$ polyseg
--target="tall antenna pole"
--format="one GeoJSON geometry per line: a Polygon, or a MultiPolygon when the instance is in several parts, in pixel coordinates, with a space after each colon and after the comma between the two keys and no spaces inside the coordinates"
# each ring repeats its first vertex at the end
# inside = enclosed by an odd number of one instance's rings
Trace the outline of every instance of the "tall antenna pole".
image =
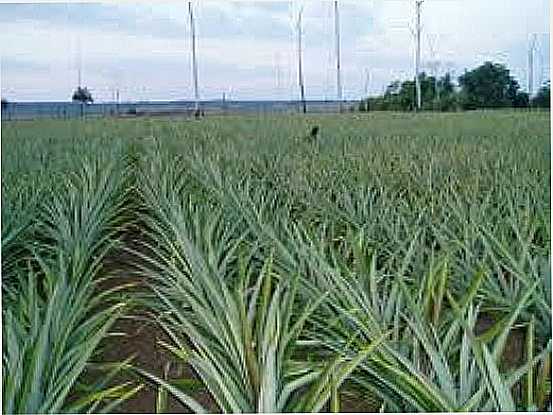
{"type": "Polygon", "coordinates": [[[435,97],[439,102],[440,98],[440,93],[439,82],[438,78],[439,74],[440,61],[436,57],[437,54],[436,51],[437,36],[432,38],[429,34],[427,37],[430,49],[432,59],[430,63],[433,72],[434,80],[435,93],[435,97]]]}
{"type": "Polygon", "coordinates": [[[536,46],[536,34],[532,34],[528,52],[528,93],[531,98],[533,93],[534,71],[534,54],[536,46]]]}
{"type": "Polygon", "coordinates": [[[82,55],[81,44],[81,40],[79,37],[78,42],[77,58],[78,60],[77,64],[78,66],[78,87],[81,88],[82,84],[82,55]]]}
{"type": "Polygon", "coordinates": [[[337,79],[337,99],[340,104],[340,113],[343,110],[342,105],[342,91],[341,76],[340,69],[341,71],[340,62],[340,35],[339,18],[338,1],[336,0],[334,2],[335,26],[336,53],[336,65],[337,75],[336,73],[337,79]]]}
{"type": "Polygon", "coordinates": [[[364,70],[365,76],[364,91],[365,97],[368,97],[369,95],[370,74],[370,72],[368,68],[365,68],[364,70]]]}
{"type": "Polygon", "coordinates": [[[416,44],[415,67],[415,73],[416,95],[416,106],[417,110],[421,110],[421,90],[419,74],[420,58],[421,33],[420,10],[422,4],[424,0],[416,0],[416,44]]]}
{"type": "Polygon", "coordinates": [[[533,88],[533,51],[531,47],[530,48],[528,52],[528,74],[529,72],[528,79],[528,90],[529,96],[532,96],[533,88]]]}
{"type": "Polygon", "coordinates": [[[194,19],[192,5],[192,1],[188,1],[189,8],[189,12],[191,31],[192,55],[192,61],[193,77],[195,100],[195,114],[197,118],[199,115],[199,103],[198,80],[198,70],[196,56],[196,39],[194,19]]]}
{"type": "MultiPolygon", "coordinates": [[[[82,84],[82,59],[81,40],[79,36],[78,40],[77,51],[78,57],[77,55],[78,63],[77,61],[78,71],[78,91],[80,92],[82,84]]],[[[85,115],[84,105],[84,101],[80,101],[80,116],[82,119],[85,115]]]]}
{"type": "Polygon", "coordinates": [[[276,52],[275,57],[275,68],[276,84],[277,92],[278,94],[280,92],[281,76],[280,70],[281,72],[280,65],[280,56],[279,52],[276,52]]]}
{"type": "Polygon", "coordinates": [[[540,88],[543,84],[544,68],[544,59],[542,51],[539,48],[539,43],[536,49],[538,53],[538,66],[539,70],[537,71],[538,75],[538,81],[537,83],[540,88]]]}
{"type": "Polygon", "coordinates": [[[303,113],[306,113],[305,91],[304,84],[302,68],[302,17],[303,7],[299,13],[297,26],[298,38],[298,79],[300,90],[300,95],[302,106],[303,113]]]}

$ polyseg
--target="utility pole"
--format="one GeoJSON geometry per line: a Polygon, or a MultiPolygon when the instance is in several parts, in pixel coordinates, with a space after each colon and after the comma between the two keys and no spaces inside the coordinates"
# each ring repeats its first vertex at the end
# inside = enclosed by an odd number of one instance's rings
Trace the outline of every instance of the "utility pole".
{"type": "Polygon", "coordinates": [[[299,13],[297,26],[298,42],[298,79],[300,90],[300,96],[302,105],[302,109],[303,113],[307,112],[306,108],[304,83],[302,67],[302,17],[303,7],[299,13]]]}
{"type": "Polygon", "coordinates": [[[336,73],[337,81],[337,100],[339,101],[340,109],[341,113],[343,109],[342,100],[342,85],[341,81],[340,50],[340,35],[339,18],[338,1],[336,0],[334,2],[335,26],[336,53],[336,65],[337,75],[336,73]]]}
{"type": "Polygon", "coordinates": [[[365,97],[368,97],[369,95],[370,75],[370,72],[368,68],[365,68],[364,71],[365,78],[364,87],[364,91],[365,97]]]}
{"type": "Polygon", "coordinates": [[[82,72],[80,59],[79,58],[78,75],[78,87],[80,88],[82,86],[82,82],[81,78],[82,78],[81,72],[82,72]]]}
{"type": "MultiPolygon", "coordinates": [[[[79,94],[82,86],[82,59],[81,40],[79,36],[78,40],[77,51],[78,57],[77,55],[78,63],[77,61],[78,71],[78,92],[79,94]]],[[[80,103],[80,117],[83,118],[85,114],[85,108],[84,103],[82,100],[80,103]]]]}
{"type": "Polygon", "coordinates": [[[119,114],[119,110],[120,96],[120,92],[119,88],[117,88],[116,93],[116,111],[117,117],[119,114]]]}
{"type": "Polygon", "coordinates": [[[281,79],[280,56],[280,53],[276,51],[275,56],[275,69],[276,85],[277,93],[280,91],[281,79]]]}
{"type": "Polygon", "coordinates": [[[440,98],[440,94],[439,83],[438,79],[439,73],[440,61],[436,57],[437,53],[436,52],[437,34],[435,38],[429,35],[427,36],[431,55],[432,59],[430,62],[434,78],[435,96],[436,100],[439,102],[440,98]]]}
{"type": "Polygon", "coordinates": [[[77,64],[78,68],[78,87],[81,88],[82,84],[82,58],[81,41],[79,37],[78,42],[77,58],[78,60],[77,64]]]}
{"type": "Polygon", "coordinates": [[[362,102],[366,100],[365,109],[368,113],[370,110],[370,99],[369,94],[370,90],[371,74],[370,70],[368,68],[364,68],[364,95],[362,98],[362,102]]]}
{"type": "Polygon", "coordinates": [[[193,79],[195,99],[195,115],[197,119],[200,114],[199,103],[198,80],[198,70],[196,56],[196,39],[194,19],[192,5],[192,1],[188,1],[189,8],[189,12],[191,31],[192,61],[193,79]]]}
{"type": "Polygon", "coordinates": [[[421,6],[424,0],[416,0],[416,43],[415,66],[415,74],[416,96],[416,109],[419,110],[421,109],[421,89],[419,73],[420,59],[421,32],[421,25],[420,12],[421,6]]]}
{"type": "Polygon", "coordinates": [[[528,93],[530,98],[533,94],[534,84],[533,86],[534,80],[534,54],[536,47],[536,34],[533,34],[530,41],[528,53],[528,93]]]}
{"type": "MultiPolygon", "coordinates": [[[[544,73],[544,57],[542,52],[539,48],[539,43],[538,45],[537,51],[538,53],[538,66],[539,70],[537,72],[539,77],[537,81],[537,83],[539,87],[543,86],[544,73]]],[[[547,73],[550,71],[545,71],[547,73]]]]}

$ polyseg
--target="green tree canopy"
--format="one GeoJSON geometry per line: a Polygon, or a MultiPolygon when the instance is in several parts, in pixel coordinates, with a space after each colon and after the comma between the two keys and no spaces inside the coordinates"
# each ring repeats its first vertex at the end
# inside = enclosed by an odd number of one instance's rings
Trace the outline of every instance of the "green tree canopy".
{"type": "MultiPolygon", "coordinates": [[[[408,80],[401,83],[396,80],[389,84],[383,96],[375,98],[370,98],[363,101],[359,108],[363,111],[368,110],[385,110],[406,111],[413,110],[415,106],[416,89],[414,80],[408,80]]],[[[419,76],[421,88],[421,96],[423,104],[423,109],[448,110],[454,109],[455,103],[450,97],[454,92],[454,87],[449,73],[439,79],[422,72],[419,76]],[[438,101],[438,94],[437,87],[440,91],[440,98],[438,101]]]]}
{"type": "Polygon", "coordinates": [[[448,71],[438,82],[438,87],[440,91],[440,94],[447,95],[451,94],[455,92],[454,85],[450,74],[448,71]]]}
{"type": "MultiPolygon", "coordinates": [[[[506,107],[523,108],[530,106],[530,96],[525,92],[521,91],[519,83],[510,75],[510,71],[502,64],[487,62],[474,69],[466,72],[458,78],[458,88],[454,85],[451,74],[447,73],[442,77],[438,79],[423,72],[420,76],[422,110],[450,111],[459,109],[500,108],[506,107]]],[[[382,110],[405,111],[413,110],[415,106],[415,83],[413,79],[402,82],[396,80],[389,84],[382,96],[367,98],[360,103],[359,107],[360,111],[382,110]]],[[[550,84],[546,83],[532,101],[532,105],[539,107],[550,107],[550,84]]]]}
{"type": "Polygon", "coordinates": [[[459,77],[458,81],[462,89],[462,104],[464,109],[489,108],[514,107],[522,107],[528,105],[528,98],[527,94],[519,91],[520,87],[517,81],[511,77],[508,69],[502,64],[486,62],[484,64],[470,71],[459,77]]]}
{"type": "Polygon", "coordinates": [[[79,86],[73,93],[72,97],[72,101],[74,101],[84,103],[93,103],[93,98],[90,92],[87,88],[88,87],[81,87],[79,86]]]}
{"type": "Polygon", "coordinates": [[[535,97],[534,96],[531,102],[533,106],[541,108],[550,108],[550,81],[547,81],[539,90],[535,97]]]}

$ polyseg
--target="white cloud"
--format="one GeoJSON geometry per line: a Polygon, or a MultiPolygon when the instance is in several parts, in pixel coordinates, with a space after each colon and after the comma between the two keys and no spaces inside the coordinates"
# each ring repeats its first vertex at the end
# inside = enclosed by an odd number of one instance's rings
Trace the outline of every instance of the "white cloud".
{"type": "MultiPolygon", "coordinates": [[[[34,19],[27,16],[2,22],[0,37],[0,53],[2,57],[2,89],[18,99],[48,96],[63,100],[76,81],[77,38],[81,44],[84,77],[89,84],[110,98],[109,88],[119,85],[127,89],[129,98],[162,98],[166,96],[185,98],[190,96],[190,48],[187,3],[181,1],[156,4],[132,3],[112,4],[113,16],[105,10],[96,17],[83,15],[83,26],[47,19],[47,12],[34,19]]],[[[203,98],[215,98],[232,84],[235,98],[289,98],[297,96],[296,50],[292,10],[304,3],[304,59],[307,96],[313,99],[335,95],[334,50],[332,3],[328,1],[295,1],[292,8],[288,2],[234,2],[209,0],[195,3],[198,27],[200,78],[203,98]]],[[[549,63],[549,2],[545,0],[489,0],[426,0],[423,5],[423,64],[432,59],[440,59],[444,71],[447,66],[458,74],[465,68],[471,68],[488,59],[506,63],[524,85],[526,74],[527,41],[531,33],[539,33],[541,72],[549,63]],[[435,57],[430,54],[428,36],[435,38],[435,57]]],[[[408,27],[413,17],[413,2],[408,0],[341,1],[343,87],[350,98],[363,94],[368,70],[371,74],[370,91],[379,93],[391,79],[412,77],[413,39],[408,27]]],[[[73,5],[72,14],[79,14],[79,6],[73,5]]],[[[95,10],[88,6],[87,14],[95,10]]]]}

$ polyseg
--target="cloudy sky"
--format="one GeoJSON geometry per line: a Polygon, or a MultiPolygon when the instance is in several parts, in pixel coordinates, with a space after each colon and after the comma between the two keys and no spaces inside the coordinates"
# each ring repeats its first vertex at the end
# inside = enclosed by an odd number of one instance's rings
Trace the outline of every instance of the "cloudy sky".
{"type": "MultiPolygon", "coordinates": [[[[122,100],[140,100],[189,99],[193,98],[188,10],[186,0],[173,1],[135,1],[91,3],[61,3],[9,4],[0,2],[0,80],[2,96],[15,101],[68,100],[78,81],[78,66],[82,67],[82,83],[90,88],[97,101],[111,100],[118,88],[122,100]]],[[[298,98],[295,25],[298,10],[303,6],[304,75],[307,99],[335,99],[336,90],[333,13],[333,1],[253,1],[195,0],[194,5],[197,27],[200,94],[202,99],[219,99],[224,91],[230,99],[294,99],[298,98]]],[[[528,47],[532,34],[536,34],[535,83],[549,79],[549,0],[426,0],[423,5],[422,63],[425,70],[450,71],[457,75],[488,60],[505,63],[526,89],[528,47]]],[[[412,77],[414,41],[411,31],[414,27],[414,0],[340,0],[341,42],[344,96],[355,100],[364,94],[380,94],[391,80],[412,77]]]]}

